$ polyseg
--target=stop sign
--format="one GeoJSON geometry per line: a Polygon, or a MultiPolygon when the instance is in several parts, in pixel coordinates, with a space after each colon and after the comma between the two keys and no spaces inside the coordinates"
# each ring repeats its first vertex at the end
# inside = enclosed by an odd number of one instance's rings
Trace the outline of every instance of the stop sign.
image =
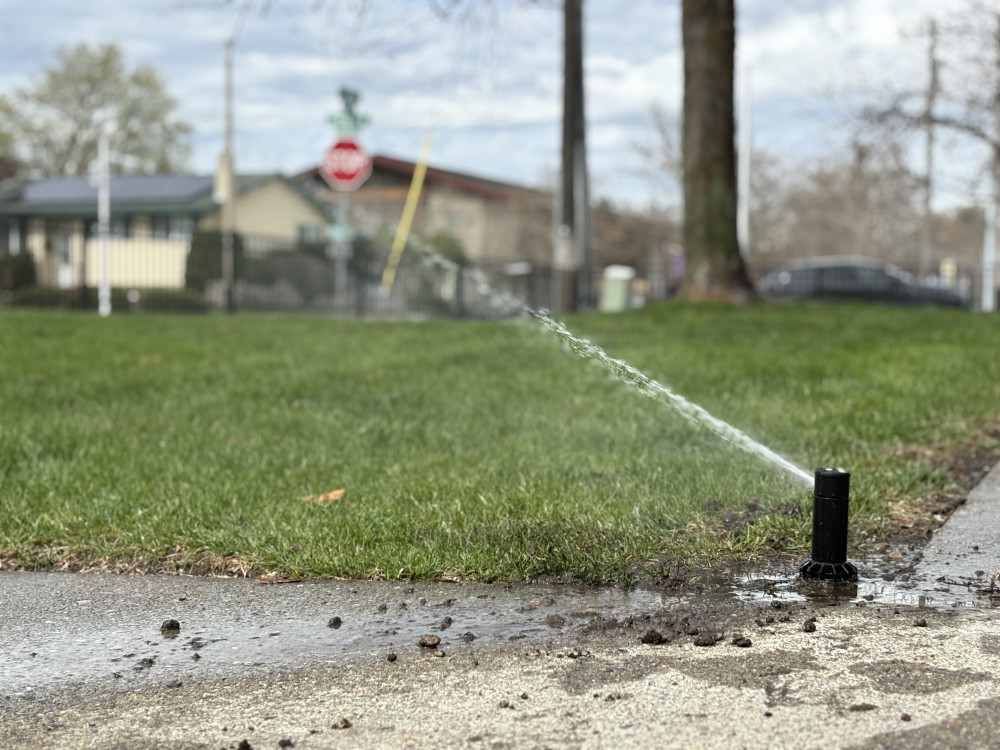
{"type": "Polygon", "coordinates": [[[372,169],[372,161],[370,155],[352,138],[342,137],[328,149],[318,171],[332,188],[345,191],[355,190],[370,176],[372,169]]]}

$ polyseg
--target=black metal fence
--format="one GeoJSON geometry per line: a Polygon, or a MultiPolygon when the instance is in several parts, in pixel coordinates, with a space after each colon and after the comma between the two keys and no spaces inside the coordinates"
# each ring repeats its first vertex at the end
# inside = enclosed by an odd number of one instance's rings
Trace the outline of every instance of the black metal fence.
{"type": "MultiPolygon", "coordinates": [[[[565,275],[554,272],[550,265],[521,261],[483,261],[471,264],[437,255],[415,237],[401,257],[392,285],[387,287],[381,283],[389,254],[387,243],[358,237],[345,253],[330,245],[289,242],[268,237],[236,236],[234,244],[233,308],[240,311],[271,310],[305,311],[361,318],[414,319],[437,317],[501,318],[519,314],[525,309],[557,309],[556,296],[564,293],[565,275]]],[[[227,289],[222,277],[222,243],[218,232],[199,232],[189,240],[141,238],[113,239],[109,256],[113,311],[153,311],[204,312],[227,309],[227,289]]],[[[96,240],[89,240],[85,252],[63,257],[0,253],[0,304],[30,306],[96,309],[100,268],[96,240]]],[[[666,264],[657,269],[595,268],[593,305],[602,310],[619,310],[671,297],[679,283],[675,269],[666,264]]],[[[980,282],[978,267],[959,264],[924,282],[953,288],[976,299],[980,282]]],[[[761,259],[749,259],[750,272],[759,285],[775,264],[761,259]]]]}
{"type": "MultiPolygon", "coordinates": [[[[383,274],[389,255],[388,247],[379,247],[366,238],[356,238],[346,253],[325,244],[294,243],[269,237],[235,236],[232,305],[238,311],[306,311],[364,318],[506,317],[520,313],[526,307],[547,307],[551,294],[550,269],[523,263],[492,263],[473,265],[442,257],[421,246],[418,239],[401,255],[392,286],[383,286],[383,274]]],[[[153,311],[204,312],[228,309],[228,289],[222,277],[222,244],[218,231],[199,233],[182,246],[142,238],[112,240],[109,275],[111,280],[113,312],[153,311]]],[[[26,252],[0,254],[0,304],[20,306],[96,309],[101,268],[97,242],[91,241],[83,252],[63,258],[38,257],[26,252]]]]}

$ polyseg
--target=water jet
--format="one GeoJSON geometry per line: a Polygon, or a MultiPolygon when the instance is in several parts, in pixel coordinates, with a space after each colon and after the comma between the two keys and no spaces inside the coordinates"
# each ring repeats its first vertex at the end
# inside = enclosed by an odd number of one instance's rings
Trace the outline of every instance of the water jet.
{"type": "Polygon", "coordinates": [[[733,445],[770,463],[802,481],[809,482],[813,479],[808,473],[730,424],[714,416],[701,407],[641,372],[622,360],[611,357],[601,348],[584,339],[577,338],[567,328],[544,311],[525,310],[542,323],[545,328],[566,344],[575,353],[584,359],[593,359],[601,363],[620,379],[630,385],[642,395],[665,402],[683,417],[694,423],[707,428],[717,436],[733,445]]]}

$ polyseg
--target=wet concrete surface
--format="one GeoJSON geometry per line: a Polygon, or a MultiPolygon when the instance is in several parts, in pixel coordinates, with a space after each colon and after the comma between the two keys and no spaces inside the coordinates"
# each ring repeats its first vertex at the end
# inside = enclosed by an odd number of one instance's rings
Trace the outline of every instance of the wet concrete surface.
{"type": "MultiPolygon", "coordinates": [[[[501,644],[549,639],[656,609],[662,610],[689,604],[691,597],[666,590],[460,583],[416,584],[384,582],[333,581],[264,585],[256,581],[173,577],[123,578],[119,576],[39,573],[0,573],[0,584],[7,607],[0,630],[0,684],[17,685],[19,693],[110,676],[124,684],[148,682],[154,673],[161,679],[222,675],[262,668],[338,664],[349,658],[382,656],[414,645],[422,634],[437,635],[443,649],[475,642],[501,644]],[[176,619],[180,630],[161,634],[161,624],[176,619]]],[[[735,598],[729,593],[711,595],[724,600],[735,598]]]]}
{"type": "Polygon", "coordinates": [[[531,584],[510,585],[329,581],[268,585],[246,580],[0,572],[0,747],[315,747],[817,747],[988,747],[1000,745],[1000,631],[988,580],[999,566],[992,519],[1000,494],[1000,472],[996,468],[924,550],[898,549],[859,563],[858,586],[806,585],[790,570],[706,580],[692,592],[649,584],[631,589],[531,584]],[[421,635],[440,640],[421,647],[421,635]]]}
{"type": "Polygon", "coordinates": [[[965,503],[954,512],[946,523],[920,552],[915,568],[914,583],[927,588],[932,582],[938,589],[946,587],[948,595],[954,597],[964,588],[973,597],[972,601],[978,604],[996,588],[998,581],[991,581],[993,574],[1000,571],[1000,477],[999,464],[971,491],[965,503]]]}
{"type": "MultiPolygon", "coordinates": [[[[991,609],[892,606],[830,596],[803,603],[776,596],[767,601],[707,595],[679,599],[663,594],[622,592],[577,611],[579,593],[566,593],[550,602],[533,598],[533,586],[479,600],[486,587],[457,585],[414,587],[374,584],[344,590],[351,607],[336,599],[325,584],[258,590],[243,582],[151,579],[149,589],[134,601],[100,613],[83,629],[78,600],[65,599],[39,631],[26,626],[37,603],[21,616],[16,630],[3,626],[0,747],[200,748],[205,747],[733,747],[902,747],[976,747],[964,738],[995,735],[1000,726],[989,708],[1000,700],[1000,631],[991,609]],[[159,633],[164,616],[190,602],[176,639],[159,633]],[[417,616],[389,612],[387,598],[416,598],[417,616]],[[292,619],[293,607],[322,608],[309,618],[292,619]],[[434,648],[420,647],[420,634],[442,639],[434,648]],[[481,617],[507,624],[501,631],[486,629],[481,617]],[[171,595],[159,600],[151,590],[166,583],[171,595]],[[342,613],[340,629],[329,626],[333,608],[342,613]],[[482,634],[468,642],[462,635],[478,627],[482,634]],[[252,605],[241,609],[237,600],[253,594],[252,605]],[[63,628],[63,646],[52,643],[63,628]]],[[[77,575],[59,589],[75,595],[77,575]]],[[[0,577],[5,593],[11,578],[0,577]]]]}
{"type": "Polygon", "coordinates": [[[438,636],[441,651],[479,641],[480,645],[545,642],[640,623],[648,616],[781,605],[878,604],[941,608],[989,606],[995,602],[981,590],[904,574],[905,581],[887,582],[877,577],[863,578],[868,568],[861,563],[862,581],[856,586],[809,585],[794,576],[744,576],[733,581],[709,580],[695,593],[652,585],[628,588],[533,584],[493,585],[469,583],[412,584],[383,582],[329,581],[267,585],[250,580],[39,573],[0,573],[5,605],[0,634],[0,685],[16,686],[15,695],[111,677],[122,685],[218,676],[262,669],[331,665],[362,656],[377,657],[409,648],[425,633],[438,636]],[[173,619],[179,629],[161,632],[162,624],[173,619]]]}

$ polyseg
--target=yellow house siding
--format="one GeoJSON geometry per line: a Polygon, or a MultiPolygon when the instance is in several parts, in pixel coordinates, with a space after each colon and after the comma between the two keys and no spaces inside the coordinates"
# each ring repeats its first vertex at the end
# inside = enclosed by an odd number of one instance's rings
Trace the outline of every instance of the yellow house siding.
{"type": "Polygon", "coordinates": [[[427,194],[426,223],[426,234],[448,233],[457,238],[470,261],[484,260],[486,245],[486,210],[483,199],[476,197],[472,197],[450,189],[436,189],[427,194]]]}
{"type": "MultiPolygon", "coordinates": [[[[117,287],[158,288],[179,288],[184,286],[186,263],[190,242],[183,240],[153,239],[147,235],[136,240],[112,238],[108,242],[109,274],[110,286],[117,287]]],[[[87,285],[96,286],[100,283],[100,241],[96,237],[86,241],[87,261],[87,285]]]]}
{"type": "MultiPolygon", "coordinates": [[[[134,213],[126,206],[112,203],[113,221],[125,215],[129,223],[129,237],[110,237],[108,244],[108,270],[111,286],[130,288],[183,288],[190,241],[182,232],[174,231],[171,237],[153,237],[154,220],[146,213],[134,213]]],[[[22,245],[35,261],[38,284],[45,286],[71,288],[81,285],[97,286],[101,278],[101,245],[98,237],[85,238],[85,226],[96,221],[92,218],[39,216],[28,218],[22,245]]],[[[275,177],[258,183],[256,187],[239,196],[236,205],[237,230],[247,237],[269,238],[292,244],[299,238],[301,226],[316,228],[324,237],[327,221],[322,211],[283,179],[275,177]]],[[[215,211],[198,221],[199,228],[219,228],[219,210],[215,211]]],[[[201,204],[192,207],[191,219],[201,204]]],[[[90,206],[79,209],[90,214],[90,206]]]]}
{"type": "MultiPolygon", "coordinates": [[[[327,221],[323,214],[283,181],[275,180],[237,198],[235,209],[236,230],[242,234],[296,240],[300,224],[326,228],[327,221]]],[[[216,211],[205,216],[198,225],[202,230],[220,229],[220,212],[216,211]]]]}
{"type": "MultiPolygon", "coordinates": [[[[87,286],[97,286],[100,281],[101,260],[100,241],[96,237],[84,240],[84,221],[31,219],[28,223],[26,246],[35,261],[39,285],[69,288],[77,286],[85,275],[87,286]],[[61,258],[62,234],[67,234],[66,243],[68,254],[61,258]]],[[[118,287],[161,288],[183,288],[189,241],[151,238],[149,217],[143,216],[131,216],[131,234],[129,238],[109,238],[108,252],[110,285],[118,287]]]]}
{"type": "Polygon", "coordinates": [[[488,263],[528,260],[546,263],[551,254],[551,211],[547,202],[524,203],[486,198],[461,192],[450,188],[431,189],[427,199],[427,219],[425,231],[429,234],[447,232],[459,239],[470,261],[488,263]]]}

